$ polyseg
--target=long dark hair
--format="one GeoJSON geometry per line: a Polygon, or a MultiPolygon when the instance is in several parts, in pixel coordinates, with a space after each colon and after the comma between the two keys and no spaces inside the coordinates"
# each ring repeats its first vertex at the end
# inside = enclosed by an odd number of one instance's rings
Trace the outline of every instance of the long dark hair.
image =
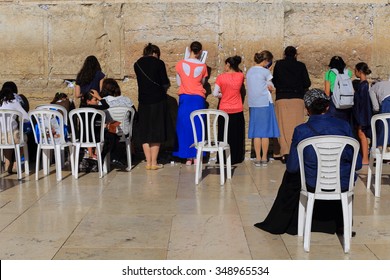
{"type": "Polygon", "coordinates": [[[237,72],[241,72],[241,68],[240,70],[239,65],[240,64],[242,60],[241,57],[236,55],[237,56],[229,57],[225,60],[225,64],[229,63],[230,67],[235,71],[237,72]]]}
{"type": "Polygon", "coordinates": [[[0,94],[0,106],[4,105],[3,104],[3,102],[7,102],[7,103],[15,99],[15,97],[13,92],[10,88],[4,87],[6,88],[1,89],[0,94]]]}
{"type": "Polygon", "coordinates": [[[329,65],[328,66],[332,69],[337,69],[340,74],[343,74],[346,66],[346,64],[342,58],[343,57],[337,56],[333,56],[330,61],[329,65]]]}
{"type": "Polygon", "coordinates": [[[17,94],[18,93],[18,89],[16,84],[12,81],[8,81],[4,83],[2,87],[2,89],[7,88],[9,88],[12,92],[17,94]]]}
{"type": "Polygon", "coordinates": [[[95,56],[91,55],[86,58],[82,67],[77,76],[76,80],[78,85],[84,85],[88,84],[93,80],[95,75],[97,71],[101,71],[101,67],[99,62],[97,58],[95,56]]]}
{"type": "Polygon", "coordinates": [[[67,99],[68,98],[67,94],[66,94],[62,92],[57,92],[54,97],[52,101],[51,100],[51,104],[53,104],[58,103],[56,102],[63,99],[67,99]]]}

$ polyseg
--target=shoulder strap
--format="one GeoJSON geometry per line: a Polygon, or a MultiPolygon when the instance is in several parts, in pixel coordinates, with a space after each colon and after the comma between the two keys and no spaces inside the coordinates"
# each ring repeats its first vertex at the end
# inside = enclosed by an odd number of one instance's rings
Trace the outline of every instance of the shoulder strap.
{"type": "Polygon", "coordinates": [[[142,73],[149,81],[158,86],[162,86],[161,85],[151,79],[143,70],[138,63],[137,61],[136,63],[135,63],[142,73]]]}

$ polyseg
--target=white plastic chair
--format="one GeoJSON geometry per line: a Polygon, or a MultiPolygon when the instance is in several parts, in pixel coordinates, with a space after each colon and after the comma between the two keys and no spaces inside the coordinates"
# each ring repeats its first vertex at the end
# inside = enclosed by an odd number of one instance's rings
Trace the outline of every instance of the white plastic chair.
{"type": "Polygon", "coordinates": [[[224,169],[224,151],[226,154],[227,178],[231,180],[231,162],[230,147],[227,141],[229,115],[223,111],[215,109],[202,109],[191,112],[190,117],[194,139],[194,145],[197,150],[196,165],[195,184],[198,184],[202,174],[202,168],[203,152],[217,152],[219,157],[220,171],[220,183],[222,186],[225,182],[224,169]],[[218,117],[224,117],[224,125],[223,140],[218,142],[218,117]],[[202,131],[201,140],[197,140],[200,135],[197,136],[195,120],[199,120],[202,131]]]}
{"type": "Polygon", "coordinates": [[[75,159],[74,176],[76,179],[78,178],[79,160],[80,149],[89,147],[96,148],[97,158],[98,156],[98,161],[99,177],[102,178],[103,176],[103,170],[102,157],[101,155],[104,143],[104,129],[106,116],[104,111],[91,108],[79,108],[70,111],[69,116],[72,132],[79,131],[79,136],[77,139],[76,134],[78,133],[72,133],[71,138],[72,138],[72,142],[75,148],[75,159]],[[98,133],[95,133],[95,122],[97,121],[101,122],[100,128],[98,133]]]}
{"type": "MultiPolygon", "coordinates": [[[[62,113],[65,126],[68,126],[68,112],[66,108],[60,105],[56,104],[43,104],[36,106],[36,109],[41,109],[56,110],[62,113]]],[[[61,164],[64,165],[65,163],[65,150],[61,150],[61,164]]],[[[68,128],[68,136],[70,132],[68,128]]],[[[64,139],[67,140],[69,139],[64,139]]]]}
{"type": "Polygon", "coordinates": [[[34,109],[42,109],[55,110],[60,111],[63,115],[64,124],[67,125],[68,125],[68,113],[65,107],[62,106],[57,104],[41,104],[43,105],[39,105],[34,109]]]}
{"type": "Polygon", "coordinates": [[[28,146],[26,142],[25,142],[23,130],[23,116],[21,112],[13,110],[0,109],[0,145],[1,155],[3,155],[3,149],[14,149],[15,153],[15,158],[17,166],[17,176],[18,180],[22,180],[22,171],[21,152],[21,148],[24,147],[24,153],[25,161],[24,166],[26,175],[29,175],[29,169],[28,146]]]}
{"type": "Polygon", "coordinates": [[[301,178],[301,189],[299,205],[298,224],[298,236],[304,236],[304,250],[309,253],[310,247],[311,227],[312,221],[313,209],[315,200],[341,200],[343,216],[344,230],[344,252],[348,253],[350,249],[350,242],[352,234],[352,219],[353,215],[352,210],[352,198],[354,191],[354,179],[356,163],[359,149],[359,142],[352,138],[343,136],[326,135],[328,136],[317,136],[306,139],[302,141],[298,144],[298,153],[301,178]],[[305,156],[304,149],[309,146],[312,146],[317,156],[317,175],[315,191],[314,193],[307,190],[304,164],[305,160],[305,156]],[[352,162],[349,180],[349,187],[347,192],[341,192],[340,177],[340,168],[341,156],[347,145],[352,146],[353,152],[352,162]]]}
{"type": "Polygon", "coordinates": [[[372,143],[370,151],[370,156],[368,169],[367,182],[367,189],[370,189],[371,187],[372,169],[373,171],[374,159],[376,164],[375,169],[374,194],[376,197],[380,197],[381,186],[381,182],[383,163],[384,160],[390,160],[390,153],[388,150],[388,131],[389,133],[388,121],[390,121],[390,113],[384,113],[382,114],[378,114],[373,116],[371,120],[372,139],[372,143]],[[377,142],[377,133],[376,126],[377,122],[382,122],[384,129],[384,142],[383,147],[378,147],[377,142]]]}
{"type": "Polygon", "coordinates": [[[44,175],[49,175],[50,157],[50,153],[52,149],[54,151],[54,155],[57,181],[62,181],[62,166],[61,153],[67,146],[70,152],[71,168],[73,175],[74,165],[74,160],[72,143],[67,141],[66,140],[64,134],[64,121],[63,114],[60,112],[55,110],[39,109],[35,109],[28,113],[32,124],[34,124],[33,131],[36,144],[37,142],[36,167],[36,172],[35,177],[37,181],[39,178],[39,172],[41,152],[43,156],[42,162],[44,175]]]}
{"type": "MultiPolygon", "coordinates": [[[[126,170],[130,172],[132,167],[131,150],[132,128],[135,114],[135,110],[133,108],[125,107],[119,106],[121,107],[111,107],[107,110],[113,120],[120,122],[118,129],[117,134],[120,138],[119,142],[125,142],[126,150],[127,162],[127,166],[126,170]]],[[[110,163],[110,155],[109,152],[106,156],[104,166],[104,172],[108,171],[110,163]]]]}

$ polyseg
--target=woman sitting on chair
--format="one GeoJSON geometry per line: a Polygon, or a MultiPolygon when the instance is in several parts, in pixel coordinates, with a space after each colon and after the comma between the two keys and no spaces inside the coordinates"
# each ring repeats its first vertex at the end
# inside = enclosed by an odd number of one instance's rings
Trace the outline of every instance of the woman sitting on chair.
{"type": "MultiPolygon", "coordinates": [[[[15,130],[14,141],[19,141],[19,133],[27,133],[27,131],[32,131],[31,126],[27,112],[23,108],[19,102],[15,98],[15,96],[12,90],[6,87],[0,91],[0,109],[9,110],[15,110],[21,112],[24,120],[20,122],[23,123],[23,128],[18,128],[16,120],[12,120],[12,125],[15,130]]],[[[14,174],[16,169],[16,165],[15,156],[11,149],[4,149],[5,164],[5,168],[9,174],[14,174]]],[[[4,142],[5,144],[5,139],[0,139],[0,143],[4,142]]],[[[1,158],[0,161],[1,164],[1,158]]]]}
{"type": "MultiPolygon", "coordinates": [[[[297,148],[299,142],[310,137],[322,135],[336,135],[353,137],[352,131],[350,126],[347,122],[326,114],[330,103],[330,99],[321,89],[311,89],[305,94],[304,99],[305,106],[309,115],[309,121],[296,127],[294,131],[290,153],[287,163],[285,173],[275,201],[268,215],[264,221],[260,223],[256,223],[254,226],[273,234],[281,234],[285,233],[296,235],[298,223],[298,209],[301,186],[298,155],[297,148]]],[[[338,230],[343,229],[343,219],[341,205],[340,201],[324,201],[320,200],[315,203],[312,227],[312,231],[328,233],[343,233],[338,230]]],[[[340,170],[342,191],[348,189],[348,183],[353,154],[351,149],[346,148],[341,159],[341,166],[340,170]]],[[[312,162],[305,162],[306,180],[309,191],[315,189],[317,172],[316,163],[316,157],[313,150],[312,162]]],[[[359,154],[355,170],[359,170],[362,166],[362,160],[359,154]]]]}

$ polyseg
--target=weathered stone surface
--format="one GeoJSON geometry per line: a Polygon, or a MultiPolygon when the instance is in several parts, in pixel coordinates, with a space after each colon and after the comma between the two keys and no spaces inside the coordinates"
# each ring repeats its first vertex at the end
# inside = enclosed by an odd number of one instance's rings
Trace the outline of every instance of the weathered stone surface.
{"type": "Polygon", "coordinates": [[[344,4],[340,5],[304,4],[300,5],[295,5],[289,11],[285,13],[285,26],[284,41],[285,45],[292,45],[297,46],[300,54],[299,59],[306,63],[314,85],[322,87],[323,75],[328,69],[328,65],[332,56],[337,55],[341,56],[352,70],[357,62],[364,61],[371,65],[370,56],[372,51],[373,39],[373,17],[374,15],[372,5],[356,5],[344,4]]]}
{"type": "MultiPolygon", "coordinates": [[[[100,0],[51,0],[47,1],[27,0],[0,0],[0,32],[2,40],[0,47],[0,84],[10,79],[16,82],[21,92],[29,98],[32,106],[49,102],[56,92],[61,90],[72,94],[72,89],[67,88],[64,79],[74,79],[88,54],[97,56],[107,76],[118,80],[124,93],[137,103],[137,86],[132,65],[142,54],[143,47],[150,41],[161,48],[162,54],[161,58],[165,61],[172,84],[169,94],[177,99],[177,87],[175,83],[175,63],[183,57],[185,47],[195,40],[200,41],[209,53],[207,63],[211,71],[209,82],[211,91],[217,75],[223,71],[225,57],[237,54],[243,57],[241,68],[246,72],[253,64],[253,53],[266,49],[270,50],[276,59],[282,58],[283,48],[289,45],[298,46],[299,59],[307,64],[314,87],[323,87],[323,76],[332,55],[341,55],[351,69],[360,61],[367,61],[373,72],[370,77],[388,79],[390,72],[390,35],[388,31],[390,24],[390,0],[335,0],[331,1],[315,0],[270,1],[262,0],[227,0],[223,1],[211,0],[186,1],[182,0],[113,0],[104,2],[100,0]]],[[[217,99],[209,95],[207,99],[211,108],[217,107],[217,99]]]]}

